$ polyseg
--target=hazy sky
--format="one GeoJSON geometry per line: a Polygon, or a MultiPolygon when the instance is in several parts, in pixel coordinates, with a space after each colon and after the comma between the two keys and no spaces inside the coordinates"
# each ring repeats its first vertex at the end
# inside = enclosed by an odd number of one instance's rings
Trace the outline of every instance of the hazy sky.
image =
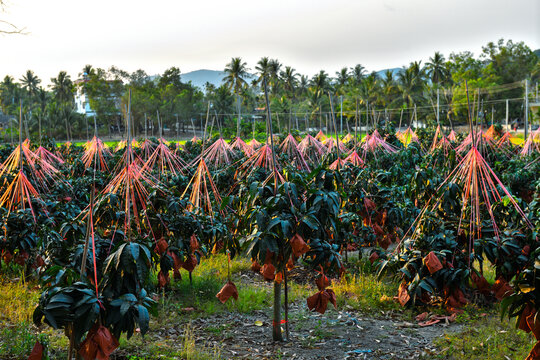
{"type": "Polygon", "coordinates": [[[362,63],[369,71],[405,65],[414,60],[427,60],[437,49],[447,56],[452,51],[471,50],[477,55],[485,43],[502,38],[523,41],[534,50],[540,48],[540,0],[273,0],[269,1],[249,0],[148,1],[128,0],[7,0],[7,7],[0,17],[26,29],[27,35],[0,36],[0,77],[10,73],[18,80],[27,69],[32,69],[46,83],[61,70],[65,70],[75,78],[85,64],[106,68],[112,65],[130,71],[141,68],[150,74],[157,74],[172,66],[177,66],[184,72],[200,69],[222,70],[231,57],[241,56],[252,70],[262,56],[277,58],[285,65],[291,65],[299,72],[311,75],[323,68],[332,75],[342,67],[362,63]]]}

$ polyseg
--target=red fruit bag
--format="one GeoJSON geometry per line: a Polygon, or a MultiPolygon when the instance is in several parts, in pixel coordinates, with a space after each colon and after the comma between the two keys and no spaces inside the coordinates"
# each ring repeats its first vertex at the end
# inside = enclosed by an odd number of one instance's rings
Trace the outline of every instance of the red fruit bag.
{"type": "Polygon", "coordinates": [[[230,281],[222,287],[222,288],[216,296],[222,303],[225,303],[231,296],[236,300],[238,300],[238,291],[234,283],[230,281]]]}

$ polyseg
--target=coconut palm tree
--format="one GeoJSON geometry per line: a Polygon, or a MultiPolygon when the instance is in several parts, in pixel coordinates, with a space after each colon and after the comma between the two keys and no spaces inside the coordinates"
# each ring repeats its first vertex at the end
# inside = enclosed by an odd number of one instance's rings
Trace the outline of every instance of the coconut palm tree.
{"type": "Polygon", "coordinates": [[[19,101],[22,90],[19,85],[19,84],[14,82],[14,78],[10,76],[6,75],[3,80],[0,84],[0,105],[3,112],[7,114],[13,114],[18,106],[19,101]]]}
{"type": "Polygon", "coordinates": [[[36,94],[38,89],[38,85],[41,83],[41,79],[40,79],[36,76],[32,70],[27,70],[27,71],[19,81],[20,81],[22,86],[27,92],[30,98],[32,99],[34,98],[36,94]]]}
{"type": "Polygon", "coordinates": [[[65,122],[67,139],[70,140],[70,129],[68,121],[68,112],[71,112],[73,107],[73,92],[74,88],[73,83],[69,75],[64,71],[60,71],[56,78],[51,78],[52,83],[51,88],[53,91],[55,100],[57,101],[63,117],[65,122]]]}
{"type": "Polygon", "coordinates": [[[328,75],[324,70],[320,70],[319,74],[314,75],[311,81],[312,86],[315,87],[316,92],[317,91],[322,91],[324,92],[330,89],[330,80],[328,75]]]}
{"type": "Polygon", "coordinates": [[[271,86],[271,91],[274,96],[277,96],[279,92],[280,86],[280,76],[279,78],[280,71],[282,64],[276,59],[271,59],[269,63],[269,82],[271,86]]]}
{"type": "Polygon", "coordinates": [[[351,68],[351,72],[350,77],[352,81],[354,86],[359,86],[364,78],[365,77],[366,69],[361,64],[357,64],[355,67],[351,68]]]}
{"type": "Polygon", "coordinates": [[[309,85],[309,78],[305,75],[301,75],[298,84],[298,92],[299,96],[304,96],[306,93],[308,89],[309,85]]]}
{"type": "Polygon", "coordinates": [[[40,144],[41,145],[42,124],[42,120],[46,112],[46,107],[49,100],[49,95],[47,91],[42,87],[39,87],[37,90],[36,95],[38,124],[38,128],[40,144]]]}
{"type": "Polygon", "coordinates": [[[418,98],[419,94],[419,86],[421,89],[421,78],[419,78],[419,73],[417,65],[413,63],[408,67],[403,67],[400,71],[398,75],[398,86],[401,94],[401,98],[402,102],[409,110],[409,115],[413,114],[412,113],[412,108],[418,98]]]}
{"type": "Polygon", "coordinates": [[[289,66],[286,66],[284,71],[281,71],[281,74],[280,74],[284,89],[290,96],[293,101],[295,98],[295,94],[296,88],[298,84],[298,75],[295,71],[295,69],[289,66]]]}
{"type": "Polygon", "coordinates": [[[289,122],[288,125],[289,133],[291,128],[292,114],[292,107],[294,106],[296,99],[296,89],[298,82],[298,78],[297,80],[298,75],[295,71],[295,69],[289,66],[286,66],[284,71],[281,71],[280,77],[283,84],[283,87],[290,100],[288,103],[289,122]]]}
{"type": "Polygon", "coordinates": [[[336,85],[338,93],[339,93],[341,89],[343,89],[348,82],[349,81],[349,77],[348,68],[344,66],[341,70],[336,72],[336,85]]]}
{"type": "Polygon", "coordinates": [[[242,87],[247,85],[245,78],[248,74],[249,69],[247,67],[247,63],[243,61],[240,57],[231,58],[231,62],[227,64],[224,70],[225,74],[223,80],[228,88],[233,91],[237,98],[237,137],[241,136],[240,135],[240,125],[241,119],[240,110],[241,102],[240,95],[242,87]]]}
{"type": "Polygon", "coordinates": [[[55,99],[63,103],[67,102],[71,102],[73,99],[73,83],[70,76],[64,71],[60,71],[56,78],[51,78],[52,83],[51,88],[54,94],[55,99]]]}
{"type": "Polygon", "coordinates": [[[257,70],[259,77],[257,78],[257,82],[258,84],[262,84],[265,77],[268,79],[270,76],[270,61],[269,57],[262,57],[258,62],[255,68],[255,70],[257,70]]]}
{"type": "Polygon", "coordinates": [[[398,88],[392,70],[386,70],[384,77],[380,80],[381,90],[381,99],[382,104],[386,107],[392,107],[396,101],[399,95],[398,88]]]}
{"type": "Polygon", "coordinates": [[[92,76],[93,74],[94,76],[96,72],[92,65],[88,64],[84,66],[81,72],[81,73],[78,74],[79,77],[84,77],[82,78],[86,79],[92,76]]]}
{"type": "Polygon", "coordinates": [[[429,58],[429,60],[426,64],[426,70],[427,74],[432,82],[437,85],[445,81],[448,77],[448,70],[445,63],[445,59],[443,55],[439,52],[435,52],[434,56],[429,58]]]}

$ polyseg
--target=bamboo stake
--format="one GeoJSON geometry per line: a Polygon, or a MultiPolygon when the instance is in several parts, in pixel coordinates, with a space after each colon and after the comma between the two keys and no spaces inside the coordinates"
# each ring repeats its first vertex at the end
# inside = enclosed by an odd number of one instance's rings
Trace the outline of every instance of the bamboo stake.
{"type": "MultiPolygon", "coordinates": [[[[281,316],[280,312],[281,304],[281,284],[274,281],[274,307],[273,330],[273,341],[283,341],[281,330],[281,316]]],[[[273,163],[274,181],[274,195],[277,194],[278,175],[277,171],[275,154],[272,123],[269,99],[268,97],[268,93],[266,77],[263,78],[264,85],[264,89],[267,113],[267,120],[270,133],[270,139],[273,163]]],[[[285,293],[285,318],[287,333],[287,339],[289,339],[288,326],[288,296],[287,291],[285,293]]],[[[286,272],[286,268],[282,271],[286,272]]],[[[284,280],[287,278],[284,275],[284,280]]],[[[287,290],[287,287],[284,288],[287,290]]]]}
{"type": "Polygon", "coordinates": [[[329,97],[331,110],[331,115],[334,128],[335,135],[336,141],[336,145],[337,165],[337,171],[339,174],[340,166],[340,158],[339,143],[339,139],[337,129],[337,125],[336,120],[334,115],[333,100],[330,92],[328,93],[329,97]]]}

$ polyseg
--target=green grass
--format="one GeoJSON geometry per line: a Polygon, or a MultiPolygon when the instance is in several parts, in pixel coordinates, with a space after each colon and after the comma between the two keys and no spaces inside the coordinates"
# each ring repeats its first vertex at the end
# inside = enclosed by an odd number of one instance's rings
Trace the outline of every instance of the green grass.
{"type": "Polygon", "coordinates": [[[474,326],[471,326],[471,320],[464,324],[464,330],[456,333],[446,334],[442,337],[435,340],[434,343],[438,349],[437,353],[430,356],[431,359],[467,360],[472,359],[488,359],[493,360],[524,359],[530,351],[536,342],[533,336],[515,328],[515,322],[507,319],[500,320],[497,312],[493,312],[480,320],[474,321],[474,326]]]}
{"type": "Polygon", "coordinates": [[[156,358],[171,360],[175,359],[192,360],[205,360],[220,359],[221,357],[219,348],[215,347],[208,351],[202,347],[200,343],[196,344],[193,330],[190,324],[186,324],[183,328],[183,336],[179,337],[163,337],[150,339],[148,335],[145,339],[139,336],[135,336],[128,340],[123,335],[119,341],[120,345],[119,349],[115,351],[115,355],[125,356],[128,360],[158,359],[156,358]]]}
{"type": "Polygon", "coordinates": [[[39,292],[35,285],[36,284],[26,284],[21,280],[11,281],[8,279],[0,278],[0,327],[32,322],[32,314],[39,301],[39,292]]]}
{"type": "Polygon", "coordinates": [[[22,322],[16,325],[3,327],[0,331],[0,358],[21,358],[28,357],[38,337],[31,329],[31,325],[25,322],[22,322]]]}
{"type": "Polygon", "coordinates": [[[197,316],[209,315],[225,311],[247,313],[268,307],[271,303],[271,295],[269,286],[256,286],[252,283],[244,284],[239,278],[240,273],[249,271],[251,264],[248,259],[239,257],[231,260],[231,279],[237,287],[239,294],[239,300],[231,299],[222,305],[216,297],[216,295],[227,281],[227,257],[221,253],[202,260],[200,265],[196,267],[192,275],[192,281],[190,285],[188,272],[181,270],[182,280],[172,282],[173,293],[168,295],[161,301],[160,306],[169,307],[179,313],[183,312],[197,316]],[[186,311],[185,308],[194,308],[196,311],[186,311]]]}
{"type": "Polygon", "coordinates": [[[375,270],[372,266],[369,261],[362,259],[361,260],[351,261],[347,266],[349,273],[344,276],[338,281],[333,281],[331,287],[336,293],[338,308],[347,306],[355,310],[366,312],[370,312],[376,310],[391,310],[400,308],[393,298],[397,293],[398,287],[398,283],[387,277],[378,278],[375,274],[375,270]]]}
{"type": "MultiPolygon", "coordinates": [[[[188,273],[182,270],[183,280],[172,281],[170,291],[166,291],[158,303],[158,317],[151,317],[149,333],[143,339],[138,333],[128,340],[123,335],[120,339],[120,347],[114,354],[133,360],[144,359],[184,359],[203,360],[220,358],[219,348],[206,348],[195,337],[189,320],[223,312],[250,313],[256,310],[271,310],[273,285],[248,275],[251,262],[242,256],[231,260],[231,278],[239,290],[239,301],[231,299],[225,304],[221,304],[215,296],[227,280],[227,256],[220,254],[203,259],[192,275],[194,283],[190,284],[188,273]]],[[[427,358],[434,359],[505,359],[504,354],[513,359],[525,358],[534,344],[533,336],[515,329],[513,322],[506,319],[501,322],[498,315],[498,306],[490,309],[468,305],[455,322],[463,327],[459,332],[446,334],[434,341],[438,351],[427,358]]],[[[68,341],[61,330],[54,330],[44,325],[40,330],[32,324],[32,313],[39,300],[39,290],[35,284],[0,278],[0,358],[25,359],[38,338],[48,344],[50,358],[65,358],[68,345],[68,341]]],[[[357,310],[367,314],[374,314],[379,311],[398,310],[411,322],[415,311],[403,310],[393,299],[399,285],[390,278],[378,278],[369,262],[362,259],[349,262],[348,273],[329,287],[335,291],[339,309],[357,310]]],[[[318,291],[313,283],[304,285],[289,281],[289,301],[305,303],[306,298],[318,291]]],[[[331,338],[335,335],[322,324],[324,320],[313,329],[310,336],[304,340],[306,347],[325,339],[331,338]]],[[[294,330],[305,328],[308,317],[306,308],[302,306],[300,310],[290,313],[290,320],[294,330]]],[[[211,323],[206,329],[209,334],[226,336],[230,331],[230,324],[211,323]]],[[[484,273],[489,282],[494,280],[493,268],[484,264],[484,273]]],[[[429,309],[434,313],[442,309],[429,309]]],[[[16,271],[9,276],[18,276],[16,271]]]]}

